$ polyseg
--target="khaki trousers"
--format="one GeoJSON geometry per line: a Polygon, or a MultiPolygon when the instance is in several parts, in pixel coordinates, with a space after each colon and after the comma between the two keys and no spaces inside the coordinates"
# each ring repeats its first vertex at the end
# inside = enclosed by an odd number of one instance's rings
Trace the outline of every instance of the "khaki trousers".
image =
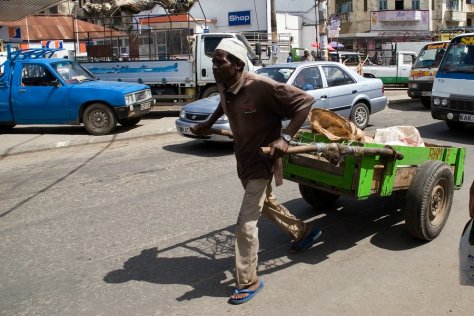
{"type": "Polygon", "coordinates": [[[237,279],[236,286],[240,289],[245,288],[257,282],[257,268],[258,258],[257,254],[259,247],[258,231],[257,222],[261,214],[278,224],[292,239],[297,240],[301,238],[305,227],[305,223],[294,216],[283,206],[279,204],[272,190],[271,179],[253,179],[245,182],[241,181],[245,191],[238,218],[235,232],[236,238],[235,242],[236,278],[237,279]]]}

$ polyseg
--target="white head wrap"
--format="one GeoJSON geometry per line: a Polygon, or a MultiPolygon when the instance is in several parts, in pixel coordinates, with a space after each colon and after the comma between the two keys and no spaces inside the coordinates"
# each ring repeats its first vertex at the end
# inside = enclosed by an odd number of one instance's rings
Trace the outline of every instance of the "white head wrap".
{"type": "Polygon", "coordinates": [[[225,38],[221,40],[219,44],[216,48],[227,52],[233,55],[242,61],[246,64],[247,56],[247,48],[238,40],[234,38],[225,38]]]}

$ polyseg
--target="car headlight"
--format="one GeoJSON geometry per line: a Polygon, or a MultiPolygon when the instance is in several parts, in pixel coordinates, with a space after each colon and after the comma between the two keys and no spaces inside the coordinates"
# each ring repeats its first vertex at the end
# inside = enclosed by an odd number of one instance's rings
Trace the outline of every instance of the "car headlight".
{"type": "Polygon", "coordinates": [[[448,105],[448,99],[442,99],[441,102],[441,106],[443,107],[447,107],[448,105]]]}
{"type": "Polygon", "coordinates": [[[438,106],[442,103],[441,102],[440,98],[434,98],[433,100],[433,104],[437,106],[438,106]]]}
{"type": "Polygon", "coordinates": [[[412,88],[416,89],[418,85],[416,84],[418,83],[411,83],[410,82],[409,87],[412,88]]]}
{"type": "Polygon", "coordinates": [[[128,105],[132,104],[136,102],[136,97],[134,93],[129,94],[125,95],[125,104],[128,105]]]}
{"type": "Polygon", "coordinates": [[[180,111],[180,115],[178,116],[182,119],[185,119],[186,113],[185,109],[183,107],[180,111]]]}

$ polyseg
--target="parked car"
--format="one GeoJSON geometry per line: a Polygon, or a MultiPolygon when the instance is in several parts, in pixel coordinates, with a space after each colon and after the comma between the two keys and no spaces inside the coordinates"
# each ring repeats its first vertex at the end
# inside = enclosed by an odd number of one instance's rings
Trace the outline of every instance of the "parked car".
{"type": "MultiPolygon", "coordinates": [[[[299,87],[313,96],[316,100],[312,107],[329,109],[352,121],[358,128],[363,129],[368,125],[370,115],[383,110],[387,104],[387,98],[384,94],[383,82],[376,78],[365,78],[350,68],[340,63],[315,61],[317,62],[302,62],[277,64],[258,69],[257,73],[271,78],[277,81],[299,87]]],[[[211,141],[233,141],[228,137],[219,135],[199,136],[195,135],[190,131],[190,127],[199,122],[204,121],[213,113],[220,101],[219,95],[208,97],[188,104],[181,109],[180,116],[176,121],[176,126],[178,133],[185,137],[205,139],[211,141]]],[[[229,123],[225,114],[212,126],[219,129],[230,130],[229,123]]]]}

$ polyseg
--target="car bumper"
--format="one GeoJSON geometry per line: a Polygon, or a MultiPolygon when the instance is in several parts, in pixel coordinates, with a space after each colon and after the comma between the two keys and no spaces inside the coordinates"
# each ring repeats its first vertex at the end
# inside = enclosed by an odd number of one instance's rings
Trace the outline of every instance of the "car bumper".
{"type": "MultiPolygon", "coordinates": [[[[227,136],[213,134],[209,135],[196,135],[191,132],[190,128],[197,123],[185,121],[179,119],[175,121],[175,123],[177,132],[182,136],[195,139],[199,139],[207,141],[216,142],[231,142],[234,140],[227,136]]],[[[230,127],[228,123],[215,123],[212,127],[216,129],[220,129],[230,131],[230,127]]]]}
{"type": "Polygon", "coordinates": [[[152,100],[150,100],[137,104],[114,108],[118,119],[120,120],[123,119],[127,119],[142,116],[150,112],[151,108],[152,100]]]}
{"type": "Polygon", "coordinates": [[[384,110],[388,103],[388,99],[386,96],[383,96],[379,97],[370,99],[371,109],[371,114],[376,113],[380,111],[384,110]]]}

